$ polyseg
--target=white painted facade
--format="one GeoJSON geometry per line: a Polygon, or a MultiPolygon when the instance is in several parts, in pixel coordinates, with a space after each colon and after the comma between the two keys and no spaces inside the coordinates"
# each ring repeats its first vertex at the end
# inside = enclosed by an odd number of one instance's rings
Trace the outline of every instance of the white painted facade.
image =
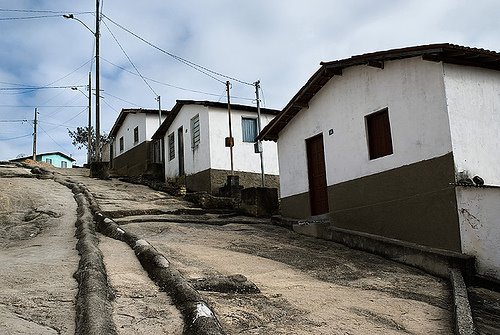
{"type": "Polygon", "coordinates": [[[191,174],[205,170],[210,168],[210,152],[209,131],[208,125],[209,121],[207,107],[196,105],[184,105],[177,116],[173,121],[165,135],[164,140],[165,174],[165,178],[174,178],[179,176],[179,128],[183,127],[184,166],[185,174],[191,174]],[[196,148],[192,148],[190,123],[192,118],[199,114],[200,132],[200,142],[196,148]],[[168,136],[173,133],[174,135],[174,143],[175,157],[171,161],[169,158],[169,147],[168,136]]]}
{"type": "Polygon", "coordinates": [[[278,143],[281,197],[286,197],[308,192],[308,182],[305,139],[323,133],[325,160],[328,186],[447,154],[452,150],[448,116],[446,112],[446,100],[442,64],[424,61],[419,57],[401,60],[385,62],[384,69],[380,69],[363,65],[344,69],[342,76],[335,76],[309,101],[309,108],[298,113],[279,134],[278,143]],[[394,153],[374,160],[369,159],[365,120],[365,116],[384,108],[388,108],[394,153]],[[329,129],[333,130],[333,134],[329,135],[329,129]]]}
{"type": "MultiPolygon", "coordinates": [[[[282,198],[298,195],[309,191],[306,146],[306,139],[321,133],[323,137],[327,180],[329,186],[441,156],[453,152],[456,174],[464,172],[471,177],[478,175],[483,178],[487,185],[500,186],[500,71],[428,61],[416,57],[384,62],[384,69],[362,65],[349,67],[343,70],[342,76],[335,76],[309,101],[309,108],[299,112],[279,134],[278,145],[280,173],[280,191],[282,198]],[[388,108],[394,154],[371,160],[369,156],[365,120],[365,116],[384,108],[388,108]]],[[[476,256],[478,273],[500,279],[500,190],[496,188],[469,188],[457,187],[457,202],[462,248],[464,253],[476,256]]]]}
{"type": "Polygon", "coordinates": [[[457,172],[465,172],[471,177],[478,175],[484,179],[485,184],[500,186],[500,71],[454,65],[444,64],[444,79],[447,96],[447,101],[454,158],[457,172]]]}
{"type": "Polygon", "coordinates": [[[476,270],[480,274],[500,280],[500,250],[499,246],[500,236],[500,188],[457,187],[457,202],[460,225],[462,252],[476,257],[476,270]]]}
{"type": "MultiPolygon", "coordinates": [[[[116,133],[113,143],[113,148],[114,158],[126,152],[145,141],[150,141],[152,136],[159,126],[159,121],[158,114],[141,112],[127,112],[123,123],[116,133]],[[138,126],[138,133],[139,137],[137,142],[134,144],[134,129],[138,126]],[[123,150],[120,150],[120,139],[122,136],[124,145],[123,150]]],[[[162,115],[162,121],[166,118],[162,115]]]]}
{"type": "MultiPolygon", "coordinates": [[[[174,178],[179,176],[179,145],[178,130],[182,125],[183,131],[184,153],[184,167],[186,175],[194,174],[209,169],[230,170],[230,155],[229,148],[225,147],[225,138],[229,136],[228,113],[227,109],[195,104],[185,104],[181,109],[164,136],[165,174],[166,178],[174,178]],[[199,114],[200,134],[200,141],[197,147],[193,148],[191,144],[191,119],[199,114]],[[175,159],[169,160],[169,153],[168,136],[174,132],[175,159]]],[[[231,109],[232,130],[235,143],[233,149],[235,171],[260,173],[260,155],[254,152],[254,144],[242,142],[242,117],[248,117],[257,118],[257,113],[231,109]]],[[[264,154],[264,174],[279,175],[277,149],[275,142],[263,142],[264,154]]],[[[261,117],[262,127],[268,124],[274,116],[262,113],[261,117]]]]}

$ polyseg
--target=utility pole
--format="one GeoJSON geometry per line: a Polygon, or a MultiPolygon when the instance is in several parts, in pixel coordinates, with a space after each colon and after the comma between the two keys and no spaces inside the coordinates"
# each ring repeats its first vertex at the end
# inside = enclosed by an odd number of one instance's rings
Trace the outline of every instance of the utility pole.
{"type": "Polygon", "coordinates": [[[159,121],[159,126],[161,126],[162,122],[161,107],[161,98],[159,95],[156,100],[158,101],[159,110],[158,108],[159,115],[158,113],[159,121]]]}
{"type": "Polygon", "coordinates": [[[35,108],[34,123],[33,144],[33,154],[32,158],[35,162],[36,160],[36,146],[37,128],[37,115],[38,113],[37,108],[35,108]]]}
{"type": "Polygon", "coordinates": [[[228,106],[229,130],[229,138],[226,138],[226,147],[229,146],[230,150],[230,159],[231,175],[234,175],[234,169],[233,152],[234,140],[232,134],[232,124],[231,115],[230,94],[230,83],[228,80],[226,83],[227,98],[228,106]]]}
{"type": "MultiPolygon", "coordinates": [[[[257,114],[258,116],[257,120],[258,132],[259,134],[261,131],[261,123],[260,102],[259,92],[260,86],[260,80],[259,80],[255,82],[257,110],[257,114]]],[[[263,148],[261,140],[257,140],[256,144],[260,155],[261,175],[261,186],[265,188],[265,174],[264,170],[263,153],[263,148]]]]}
{"type": "Polygon", "coordinates": [[[91,72],[89,72],[88,93],[88,135],[87,142],[88,140],[87,152],[88,150],[87,164],[90,164],[92,159],[92,153],[91,155],[92,149],[92,135],[91,128],[92,130],[91,117],[91,108],[92,98],[91,100],[92,93],[92,89],[91,72]]]}
{"type": "Polygon", "coordinates": [[[96,109],[96,141],[95,145],[96,159],[97,163],[101,161],[100,145],[100,62],[99,55],[100,47],[99,49],[100,27],[100,1],[96,0],[96,27],[95,32],[96,54],[96,103],[95,101],[96,109]]]}
{"type": "MultiPolygon", "coordinates": [[[[158,101],[158,111],[159,123],[159,127],[160,127],[162,123],[161,106],[161,97],[158,95],[156,100],[158,101]]],[[[163,158],[163,153],[162,142],[160,139],[158,142],[159,158],[158,156],[159,162],[161,162],[163,161],[162,156],[163,158]]]]}

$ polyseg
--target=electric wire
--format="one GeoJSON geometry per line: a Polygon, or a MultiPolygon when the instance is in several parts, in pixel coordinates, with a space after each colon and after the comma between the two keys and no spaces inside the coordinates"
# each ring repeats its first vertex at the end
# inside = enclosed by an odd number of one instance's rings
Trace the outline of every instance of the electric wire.
{"type": "MultiPolygon", "coordinates": [[[[169,87],[177,89],[184,91],[195,93],[211,96],[218,97],[220,97],[220,94],[206,92],[198,90],[190,89],[163,82],[157,80],[149,77],[144,76],[144,78],[152,82],[169,87]]],[[[113,66],[114,66],[132,75],[137,76],[138,76],[138,74],[131,71],[106,59],[102,57],[100,57],[101,60],[106,62],[113,66]]],[[[235,96],[231,96],[232,99],[246,100],[250,101],[255,100],[252,98],[241,97],[235,96]]]]}
{"type": "Polygon", "coordinates": [[[86,87],[86,85],[68,85],[66,86],[36,86],[16,87],[0,87],[0,91],[19,90],[32,90],[51,89],[66,89],[74,87],[78,87],[78,88],[82,87],[86,87]]]}
{"type": "Polygon", "coordinates": [[[219,72],[208,69],[208,68],[185,59],[181,57],[167,51],[161,48],[150,42],[144,38],[135,33],[113,20],[103,13],[102,16],[123,30],[152,47],[163,53],[192,68],[204,74],[221,83],[225,85],[227,83],[214,76],[217,76],[231,80],[245,85],[254,86],[251,83],[223,74],[219,72]]]}
{"type": "Polygon", "coordinates": [[[102,21],[109,32],[123,53],[129,62],[136,71],[143,81],[149,88],[156,97],[158,97],[158,95],[152,87],[141,73],[128,55],[124,49],[121,44],[111,30],[105,21],[102,21]]]}
{"type": "Polygon", "coordinates": [[[18,139],[23,138],[34,135],[32,134],[25,134],[27,135],[16,136],[18,137],[6,138],[4,139],[0,138],[0,141],[6,141],[18,139]]]}
{"type": "Polygon", "coordinates": [[[117,110],[117,108],[112,106],[105,100],[101,101],[114,111],[117,116],[120,112],[118,108],[117,110]]]}
{"type": "MultiPolygon", "coordinates": [[[[30,13],[40,13],[59,14],[64,14],[68,13],[68,11],[64,12],[63,11],[43,10],[38,10],[18,9],[10,9],[0,8],[0,12],[11,12],[30,13]]],[[[95,12],[89,11],[83,11],[81,12],[74,12],[75,15],[88,14],[92,14],[95,12]]]]}
{"type": "Polygon", "coordinates": [[[38,126],[49,138],[50,139],[64,151],[62,152],[66,151],[66,148],[65,148],[60,144],[54,140],[50,134],[38,123],[38,126]]]}
{"type": "Polygon", "coordinates": [[[123,99],[111,94],[106,92],[102,92],[103,95],[106,95],[121,101],[137,107],[141,108],[143,107],[139,105],[129,101],[123,99]]]}
{"type": "Polygon", "coordinates": [[[69,104],[73,103],[77,100],[81,98],[81,96],[80,95],[76,95],[71,99],[67,100],[67,102],[63,105],[60,107],[56,109],[51,113],[45,116],[47,118],[52,116],[60,112],[62,109],[66,107],[66,105],[71,105],[69,104]]]}
{"type": "Polygon", "coordinates": [[[93,60],[91,59],[80,66],[76,69],[67,74],[60,78],[50,83],[43,86],[40,86],[33,89],[33,88],[26,89],[26,91],[20,92],[11,93],[11,95],[22,94],[27,94],[35,91],[41,88],[42,87],[49,87],[66,78],[70,76],[85,66],[93,60]]]}
{"type": "Polygon", "coordinates": [[[0,21],[7,21],[24,20],[36,19],[49,18],[61,17],[61,14],[55,14],[53,15],[44,15],[34,16],[16,17],[12,17],[0,18],[0,21]]]}
{"type": "Polygon", "coordinates": [[[72,108],[80,108],[85,107],[87,106],[79,105],[0,105],[0,108],[42,108],[40,107],[47,108],[72,108]]]}

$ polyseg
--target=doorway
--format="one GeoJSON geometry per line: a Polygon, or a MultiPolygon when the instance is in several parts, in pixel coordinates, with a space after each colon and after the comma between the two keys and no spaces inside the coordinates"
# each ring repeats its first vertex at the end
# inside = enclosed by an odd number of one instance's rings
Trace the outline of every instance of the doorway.
{"type": "Polygon", "coordinates": [[[308,170],[309,192],[311,215],[312,216],[328,213],[329,211],[327,185],[324,152],[323,135],[321,134],[305,140],[306,142],[307,160],[308,170]]]}
{"type": "Polygon", "coordinates": [[[183,127],[181,126],[178,130],[178,154],[179,172],[179,176],[183,176],[185,174],[184,163],[184,142],[183,131],[183,127]]]}

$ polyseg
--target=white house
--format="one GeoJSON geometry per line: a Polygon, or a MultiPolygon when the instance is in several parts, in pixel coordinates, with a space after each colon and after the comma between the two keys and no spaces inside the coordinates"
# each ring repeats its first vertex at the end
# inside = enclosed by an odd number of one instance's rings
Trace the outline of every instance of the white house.
{"type": "MultiPolygon", "coordinates": [[[[141,109],[122,109],[110,132],[111,144],[111,167],[117,174],[130,176],[144,174],[153,162],[159,162],[159,159],[154,157],[154,151],[151,145],[151,137],[159,127],[160,123],[160,116],[159,110],[141,109]]],[[[163,109],[161,117],[162,123],[166,116],[167,111],[163,109]]]]}
{"type": "Polygon", "coordinates": [[[299,91],[281,112],[260,134],[260,138],[277,141],[279,156],[282,216],[294,218],[328,217],[332,226],[365,232],[476,256],[478,273],[500,280],[500,149],[500,53],[448,44],[435,44],[371,53],[331,62],[321,63],[321,67],[299,91]],[[480,176],[485,181],[472,186],[466,186],[474,176],[480,176]]]}
{"type": "MultiPolygon", "coordinates": [[[[230,149],[225,144],[226,137],[229,137],[229,120],[227,103],[204,101],[178,100],[157,132],[153,135],[153,139],[163,140],[164,154],[165,175],[166,179],[177,179],[181,177],[187,188],[196,191],[207,191],[213,193],[217,193],[220,187],[224,186],[231,169],[230,149]]],[[[231,110],[232,134],[234,139],[233,154],[233,166],[234,174],[239,176],[240,185],[246,187],[261,186],[261,169],[260,154],[255,152],[255,138],[258,132],[257,123],[257,107],[231,104],[231,110]]],[[[276,143],[266,142],[263,145],[263,162],[266,187],[279,187],[279,176],[276,143]]],[[[266,126],[279,111],[262,107],[261,112],[261,125],[266,126]]]]}

